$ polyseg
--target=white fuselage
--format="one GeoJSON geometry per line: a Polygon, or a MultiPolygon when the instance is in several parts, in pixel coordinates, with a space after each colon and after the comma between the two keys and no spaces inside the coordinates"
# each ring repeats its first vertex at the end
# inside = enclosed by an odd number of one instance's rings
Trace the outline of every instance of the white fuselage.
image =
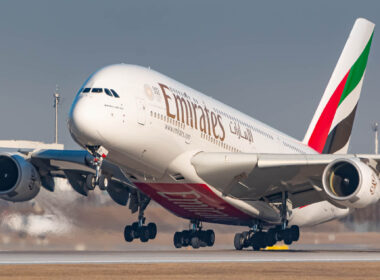
{"type": "MultiPolygon", "coordinates": [[[[228,152],[294,154],[316,154],[314,150],[294,139],[242,113],[155,71],[137,66],[120,64],[106,67],[94,73],[85,83],[75,99],[71,109],[69,120],[69,129],[74,139],[82,146],[93,145],[100,145],[109,151],[107,159],[119,165],[141,190],[153,199],[177,215],[190,219],[198,219],[211,222],[231,224],[248,224],[248,220],[258,217],[257,213],[263,211],[255,206],[231,197],[226,197],[214,188],[204,183],[195,173],[189,159],[199,151],[216,152],[228,152]],[[120,96],[119,98],[107,95],[104,89],[112,89],[120,96]],[[103,92],[81,92],[85,89],[101,88],[103,92]],[[179,180],[178,176],[183,176],[185,180],[179,180]]],[[[337,208],[326,201],[300,208],[293,209],[289,222],[302,226],[321,223],[347,214],[349,210],[337,208]]],[[[266,222],[279,223],[279,219],[270,214],[259,217],[266,222]]]]}

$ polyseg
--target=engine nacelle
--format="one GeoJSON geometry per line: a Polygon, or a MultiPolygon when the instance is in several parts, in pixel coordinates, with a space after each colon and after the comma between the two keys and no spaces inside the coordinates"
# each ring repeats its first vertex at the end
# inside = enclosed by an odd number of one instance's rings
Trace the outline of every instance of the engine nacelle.
{"type": "Polygon", "coordinates": [[[32,164],[26,160],[19,154],[4,153],[0,153],[0,198],[6,200],[14,202],[18,202],[27,201],[33,199],[38,193],[40,189],[40,178],[38,172],[32,164]]]}
{"type": "Polygon", "coordinates": [[[357,208],[363,208],[378,201],[380,197],[379,182],[379,178],[373,169],[361,161],[357,158],[350,159],[339,159],[334,161],[327,165],[323,173],[322,182],[323,180],[323,187],[328,196],[337,203],[343,206],[357,208]]]}

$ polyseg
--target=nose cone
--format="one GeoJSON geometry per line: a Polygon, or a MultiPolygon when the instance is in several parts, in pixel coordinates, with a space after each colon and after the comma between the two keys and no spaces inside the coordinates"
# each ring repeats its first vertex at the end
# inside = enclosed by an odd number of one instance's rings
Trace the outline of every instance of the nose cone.
{"type": "Polygon", "coordinates": [[[99,128],[101,124],[102,118],[101,109],[94,98],[84,96],[77,99],[73,104],[70,111],[68,124],[70,133],[75,141],[84,146],[89,145],[100,145],[102,140],[99,132],[99,128]]]}

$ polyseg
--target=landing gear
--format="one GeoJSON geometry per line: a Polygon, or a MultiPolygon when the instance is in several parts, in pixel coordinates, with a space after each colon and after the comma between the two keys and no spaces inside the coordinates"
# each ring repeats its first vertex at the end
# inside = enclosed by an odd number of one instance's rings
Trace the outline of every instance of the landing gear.
{"type": "Polygon", "coordinates": [[[263,231],[263,225],[258,221],[252,226],[252,230],[240,233],[235,234],[234,241],[234,246],[236,250],[241,250],[248,247],[252,246],[255,251],[265,248],[269,246],[274,246],[277,242],[282,241],[287,245],[299,240],[300,233],[299,226],[293,225],[288,229],[288,208],[287,204],[288,196],[287,192],[283,192],[282,195],[280,211],[281,219],[281,225],[271,228],[266,231],[263,231]]]}
{"type": "Polygon", "coordinates": [[[138,222],[136,222],[131,225],[127,225],[124,230],[124,237],[126,242],[131,242],[135,239],[140,239],[140,241],[145,243],[152,239],[156,239],[155,238],[157,234],[157,227],[155,223],[150,223],[146,226],[142,225],[140,227],[138,222]]]}
{"type": "Polygon", "coordinates": [[[236,233],[234,239],[234,246],[236,250],[241,250],[248,247],[252,246],[253,250],[257,251],[265,248],[268,246],[274,246],[278,242],[283,240],[285,244],[289,245],[298,240],[300,235],[298,226],[294,225],[284,230],[280,227],[272,228],[265,232],[263,231],[258,231],[256,232],[252,230],[251,231],[247,231],[240,233],[236,233]]]}
{"type": "Polygon", "coordinates": [[[141,242],[147,242],[155,238],[157,234],[157,227],[155,223],[149,223],[146,225],[144,225],[146,219],[144,215],[144,212],[150,201],[150,198],[138,192],[134,194],[133,193],[131,198],[132,204],[130,202],[130,208],[133,213],[139,210],[138,221],[139,222],[135,222],[131,225],[127,225],[124,230],[124,237],[126,242],[131,242],[135,239],[140,239],[141,242]]]}
{"type": "Polygon", "coordinates": [[[173,241],[175,248],[178,248],[190,246],[196,249],[207,246],[212,247],[215,241],[215,234],[213,230],[202,230],[202,225],[198,222],[191,222],[191,230],[185,230],[181,232],[175,232],[173,239],[173,241]]]}
{"type": "Polygon", "coordinates": [[[96,177],[96,175],[90,174],[88,174],[86,178],[86,188],[89,190],[94,190],[96,186],[99,186],[99,189],[103,191],[108,189],[107,188],[109,183],[109,178],[103,175],[100,175],[97,182],[96,177]]]}
{"type": "Polygon", "coordinates": [[[95,168],[95,175],[91,174],[87,175],[86,180],[86,186],[88,190],[94,190],[97,185],[102,190],[106,190],[108,186],[109,182],[109,178],[104,175],[102,175],[102,169],[101,169],[103,161],[106,157],[108,153],[108,151],[104,148],[100,146],[88,146],[87,148],[89,152],[93,155],[94,158],[92,163],[95,168]]]}

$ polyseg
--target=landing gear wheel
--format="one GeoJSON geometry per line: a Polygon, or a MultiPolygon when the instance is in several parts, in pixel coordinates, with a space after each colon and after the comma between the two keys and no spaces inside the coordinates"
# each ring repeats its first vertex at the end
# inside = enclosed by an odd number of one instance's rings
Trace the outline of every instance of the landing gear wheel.
{"type": "Polygon", "coordinates": [[[191,239],[191,244],[194,249],[198,249],[200,246],[200,240],[198,236],[193,236],[191,239]]]}
{"type": "Polygon", "coordinates": [[[277,241],[276,238],[276,234],[275,230],[270,229],[269,231],[268,229],[267,236],[267,246],[273,246],[275,245],[277,241]]]}
{"type": "Polygon", "coordinates": [[[133,230],[132,226],[129,225],[125,227],[124,232],[124,237],[126,242],[132,242],[134,238],[133,235],[133,230]]]}
{"type": "Polygon", "coordinates": [[[149,232],[148,227],[144,226],[139,229],[139,233],[140,241],[145,243],[146,242],[149,240],[149,232]]]}
{"type": "Polygon", "coordinates": [[[182,246],[182,234],[179,232],[177,232],[174,234],[173,241],[175,248],[181,248],[182,246]]]}
{"type": "Polygon", "coordinates": [[[104,191],[108,189],[107,188],[109,184],[109,179],[105,176],[101,175],[99,178],[99,186],[100,190],[104,191]]]}
{"type": "Polygon", "coordinates": [[[285,229],[283,232],[284,243],[287,245],[291,245],[293,241],[292,231],[289,229],[285,229]]]}
{"type": "Polygon", "coordinates": [[[266,238],[266,234],[263,232],[258,232],[254,234],[253,243],[254,250],[259,250],[263,248],[266,248],[266,243],[267,245],[266,238]]]}
{"type": "Polygon", "coordinates": [[[134,222],[132,225],[133,233],[133,237],[136,239],[140,237],[139,225],[138,222],[134,222]]]}
{"type": "Polygon", "coordinates": [[[87,174],[86,181],[86,188],[89,190],[94,190],[96,185],[96,179],[94,175],[93,174],[89,174],[88,176],[87,174]]]}
{"type": "Polygon", "coordinates": [[[292,240],[295,242],[299,240],[300,234],[299,227],[295,225],[294,225],[290,227],[291,234],[292,236],[292,240]]]}
{"type": "Polygon", "coordinates": [[[242,234],[240,233],[236,233],[234,239],[234,246],[236,250],[242,250],[244,246],[244,238],[242,234]]]}
{"type": "Polygon", "coordinates": [[[147,226],[149,233],[149,239],[155,239],[155,238],[157,234],[157,227],[155,223],[149,223],[147,226]]]}
{"type": "Polygon", "coordinates": [[[190,232],[189,230],[185,230],[183,231],[182,232],[182,246],[185,247],[189,246],[191,242],[190,237],[190,232]]]}
{"type": "Polygon", "coordinates": [[[210,247],[214,245],[215,241],[215,234],[213,230],[207,230],[205,233],[205,241],[207,245],[208,246],[210,247]]]}
{"type": "Polygon", "coordinates": [[[243,241],[242,240],[243,248],[248,248],[250,245],[250,233],[247,231],[241,233],[243,241]]]}

